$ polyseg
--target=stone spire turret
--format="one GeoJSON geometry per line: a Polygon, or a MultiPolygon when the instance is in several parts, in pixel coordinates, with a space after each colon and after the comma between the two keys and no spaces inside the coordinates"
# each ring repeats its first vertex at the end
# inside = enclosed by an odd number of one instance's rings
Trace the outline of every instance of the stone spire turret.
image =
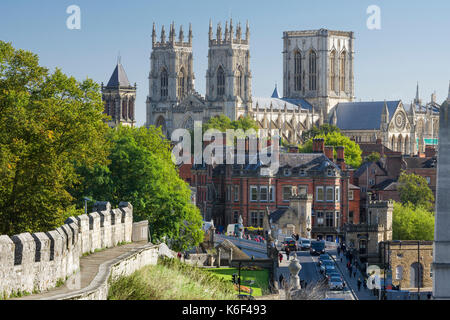
{"type": "Polygon", "coordinates": [[[417,82],[416,92],[416,96],[414,102],[417,105],[421,106],[421,102],[419,92],[419,82],[417,82]]]}
{"type": "Polygon", "coordinates": [[[216,38],[219,44],[221,42],[222,38],[222,29],[220,21],[217,26],[216,38]]]}
{"type": "Polygon", "coordinates": [[[226,21],[225,30],[224,37],[224,41],[227,42],[229,41],[229,36],[230,36],[229,34],[228,21],[226,21]]]}
{"type": "Polygon", "coordinates": [[[184,39],[184,34],[182,25],[180,25],[179,38],[179,42],[182,43],[183,43],[184,39]]]}
{"type": "Polygon", "coordinates": [[[175,42],[175,38],[176,36],[174,23],[173,21],[170,27],[169,39],[170,43],[174,44],[173,43],[175,42]]]}
{"type": "Polygon", "coordinates": [[[163,45],[166,41],[166,37],[164,25],[162,26],[161,35],[161,42],[163,45]]]}
{"type": "Polygon", "coordinates": [[[213,32],[212,21],[210,18],[209,29],[209,41],[212,41],[213,37],[213,32]]]}
{"type": "Polygon", "coordinates": [[[156,42],[156,27],[155,23],[153,23],[152,36],[152,44],[153,48],[156,42]]]}
{"type": "Polygon", "coordinates": [[[237,41],[241,40],[242,34],[241,26],[240,21],[237,26],[236,33],[236,40],[239,40],[237,41]]]}
{"type": "Polygon", "coordinates": [[[246,39],[249,43],[250,37],[250,30],[248,21],[247,19],[246,26],[246,39]]]}
{"type": "Polygon", "coordinates": [[[192,25],[190,22],[189,27],[188,42],[191,46],[192,44],[193,35],[192,30],[192,25]]]}

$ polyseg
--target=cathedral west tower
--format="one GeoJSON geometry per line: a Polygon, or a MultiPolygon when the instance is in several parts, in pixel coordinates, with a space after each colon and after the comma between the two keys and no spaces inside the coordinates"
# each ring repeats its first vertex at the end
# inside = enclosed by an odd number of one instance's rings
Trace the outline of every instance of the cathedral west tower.
{"type": "Polygon", "coordinates": [[[236,120],[242,115],[247,115],[251,107],[252,100],[251,87],[250,54],[249,48],[250,32],[249,27],[247,23],[244,37],[240,23],[234,28],[232,19],[230,23],[226,22],[224,31],[220,22],[217,26],[216,37],[213,36],[213,31],[212,22],[210,22],[209,31],[209,40],[208,69],[206,75],[206,100],[215,108],[221,109],[222,113],[232,120],[236,120]]]}

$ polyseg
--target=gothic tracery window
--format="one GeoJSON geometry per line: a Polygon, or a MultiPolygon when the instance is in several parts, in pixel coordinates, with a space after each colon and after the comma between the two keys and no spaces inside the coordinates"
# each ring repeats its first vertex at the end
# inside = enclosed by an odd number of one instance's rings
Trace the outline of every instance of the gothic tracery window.
{"type": "Polygon", "coordinates": [[[186,86],[186,80],[184,70],[185,69],[181,68],[178,78],[178,96],[180,99],[184,97],[186,92],[185,88],[186,86]]]}
{"type": "Polygon", "coordinates": [[[164,98],[168,96],[168,74],[166,70],[166,69],[162,68],[164,69],[161,72],[161,78],[160,76],[161,84],[161,97],[164,98]]]}
{"type": "Polygon", "coordinates": [[[309,55],[309,90],[313,91],[317,90],[317,62],[316,60],[317,56],[315,52],[313,51],[311,51],[309,55]]]}
{"type": "Polygon", "coordinates": [[[301,76],[301,71],[302,73],[301,66],[301,58],[302,60],[301,53],[298,51],[297,50],[294,54],[294,73],[295,89],[296,91],[300,91],[302,89],[301,76]]]}
{"type": "Polygon", "coordinates": [[[336,51],[333,50],[330,56],[330,87],[331,91],[336,91],[336,51]]]}
{"type": "Polygon", "coordinates": [[[240,66],[237,70],[236,79],[236,92],[238,96],[243,97],[243,73],[241,68],[240,66]]]}
{"type": "Polygon", "coordinates": [[[223,96],[225,93],[225,74],[223,69],[221,66],[218,68],[217,75],[217,95],[219,96],[223,96]]]}
{"type": "Polygon", "coordinates": [[[340,55],[340,91],[344,91],[345,93],[345,88],[346,70],[346,53],[344,50],[340,55]]]}

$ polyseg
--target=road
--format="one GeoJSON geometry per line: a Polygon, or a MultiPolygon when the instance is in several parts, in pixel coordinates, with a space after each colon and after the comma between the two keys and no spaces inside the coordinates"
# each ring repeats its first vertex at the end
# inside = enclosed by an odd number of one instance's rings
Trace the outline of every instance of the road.
{"type": "MultiPolygon", "coordinates": [[[[299,275],[301,280],[305,280],[307,284],[307,288],[309,288],[325,278],[319,271],[318,260],[318,256],[311,256],[308,251],[299,251],[296,253],[300,264],[301,264],[302,268],[299,275]]],[[[342,291],[336,291],[326,290],[326,298],[330,299],[349,300],[355,300],[355,299],[347,283],[346,284],[346,288],[342,291]]],[[[293,257],[291,256],[290,261],[287,260],[285,254],[283,254],[283,260],[279,267],[277,271],[277,279],[279,279],[281,273],[284,279],[289,279],[290,274],[289,271],[288,266],[293,257]]],[[[285,299],[284,292],[285,291],[281,290],[280,299],[285,299]]],[[[334,247],[329,247],[329,249],[332,253],[334,251],[334,247]]],[[[343,275],[344,280],[345,282],[345,278],[343,275]]]]}

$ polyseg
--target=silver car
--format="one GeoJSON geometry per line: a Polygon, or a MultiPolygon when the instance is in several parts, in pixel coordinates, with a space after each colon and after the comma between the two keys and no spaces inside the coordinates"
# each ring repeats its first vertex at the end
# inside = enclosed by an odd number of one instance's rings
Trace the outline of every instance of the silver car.
{"type": "Polygon", "coordinates": [[[341,277],[337,276],[331,276],[328,282],[330,291],[331,290],[342,290],[344,289],[344,285],[342,280],[341,277]]]}

